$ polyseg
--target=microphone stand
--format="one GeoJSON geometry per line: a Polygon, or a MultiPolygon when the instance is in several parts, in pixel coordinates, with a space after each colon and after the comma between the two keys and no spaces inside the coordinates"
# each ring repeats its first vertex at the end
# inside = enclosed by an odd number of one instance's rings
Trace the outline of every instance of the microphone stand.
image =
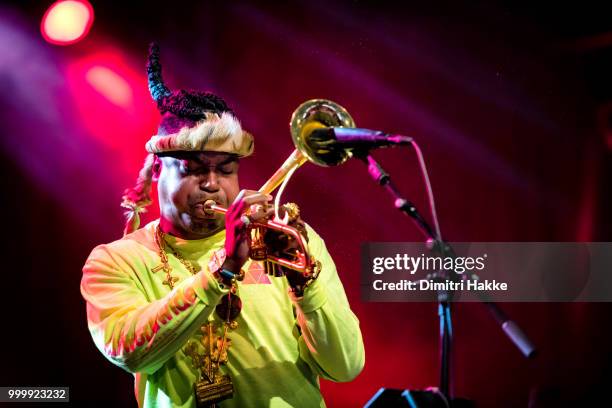
{"type": "MultiPolygon", "coordinates": [[[[451,246],[438,238],[430,226],[421,215],[413,204],[402,196],[392,181],[389,175],[371,155],[368,150],[354,150],[353,155],[364,162],[368,167],[368,173],[373,180],[387,190],[394,200],[394,207],[410,217],[426,238],[428,248],[440,253],[440,255],[454,257],[456,256],[451,246]]],[[[451,402],[453,397],[451,364],[452,346],[452,326],[451,311],[452,291],[437,290],[438,312],[440,323],[440,392],[451,402]]],[[[505,313],[483,293],[479,293],[481,300],[509,338],[526,358],[535,357],[536,349],[527,337],[515,323],[507,317],[505,313]]],[[[471,273],[470,279],[479,279],[471,273]]]]}

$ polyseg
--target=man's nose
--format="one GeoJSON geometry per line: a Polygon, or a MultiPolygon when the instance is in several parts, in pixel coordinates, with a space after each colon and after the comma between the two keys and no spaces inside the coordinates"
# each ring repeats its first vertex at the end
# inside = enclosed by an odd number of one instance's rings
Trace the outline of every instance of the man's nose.
{"type": "Polygon", "coordinates": [[[217,192],[220,188],[218,174],[214,171],[210,171],[201,176],[200,184],[200,188],[205,191],[210,192],[217,192]]]}

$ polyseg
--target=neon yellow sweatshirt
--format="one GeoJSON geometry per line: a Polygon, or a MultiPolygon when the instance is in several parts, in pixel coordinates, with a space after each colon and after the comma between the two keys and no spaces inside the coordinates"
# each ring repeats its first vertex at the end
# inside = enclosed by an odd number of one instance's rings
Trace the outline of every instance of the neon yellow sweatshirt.
{"type": "MultiPolygon", "coordinates": [[[[193,276],[172,254],[168,253],[173,276],[180,278],[171,289],[163,283],[165,272],[151,272],[160,262],[154,236],[157,220],[120,240],[96,247],[89,257],[83,269],[81,292],[87,304],[88,327],[98,349],[113,363],[134,374],[136,398],[140,407],[195,407],[194,384],[200,375],[184,351],[187,340],[202,338],[200,327],[209,321],[220,321],[213,310],[226,289],[222,289],[207,269],[212,254],[224,246],[225,230],[203,240],[183,240],[166,235],[167,242],[185,258],[200,266],[200,272],[193,276]]],[[[220,407],[325,407],[319,388],[318,376],[334,381],[351,381],[362,370],[365,358],[362,338],[357,319],[351,310],[334,264],[321,238],[307,225],[310,253],[323,264],[319,278],[306,289],[303,298],[293,298],[288,293],[289,286],[285,278],[266,276],[258,264],[250,261],[242,268],[248,272],[245,280],[239,283],[239,295],[243,304],[237,328],[230,333],[229,362],[221,368],[223,372],[230,374],[234,384],[234,398],[221,402],[220,407]]]]}

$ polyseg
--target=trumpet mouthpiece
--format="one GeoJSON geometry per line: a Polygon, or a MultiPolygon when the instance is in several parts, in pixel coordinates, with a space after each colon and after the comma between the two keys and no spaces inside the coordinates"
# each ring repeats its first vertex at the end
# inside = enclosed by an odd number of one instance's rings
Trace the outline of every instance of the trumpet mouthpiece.
{"type": "Polygon", "coordinates": [[[204,204],[204,212],[208,215],[212,215],[214,212],[213,206],[217,204],[216,203],[214,200],[210,199],[208,200],[206,200],[204,204]]]}

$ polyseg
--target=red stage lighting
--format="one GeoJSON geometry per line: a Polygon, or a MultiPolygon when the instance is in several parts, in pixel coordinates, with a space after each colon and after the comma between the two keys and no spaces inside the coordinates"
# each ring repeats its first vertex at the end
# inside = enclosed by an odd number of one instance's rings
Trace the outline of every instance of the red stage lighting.
{"type": "Polygon", "coordinates": [[[88,136],[118,152],[118,166],[125,164],[132,171],[138,171],[142,164],[140,158],[134,160],[133,151],[141,151],[150,134],[156,131],[159,118],[159,114],[150,96],[147,86],[147,78],[140,66],[141,61],[134,62],[126,59],[122,51],[108,46],[101,50],[86,54],[80,58],[74,58],[67,64],[65,74],[66,84],[70,92],[79,120],[88,136]]]}
{"type": "Polygon", "coordinates": [[[45,40],[53,44],[60,45],[67,45],[75,43],[83,39],[88,33],[93,23],[94,17],[93,8],[89,2],[85,0],[61,0],[52,4],[45,13],[41,22],[41,32],[45,40]]]}
{"type": "Polygon", "coordinates": [[[127,81],[114,71],[106,67],[100,66],[95,66],[86,71],[86,79],[89,84],[111,102],[119,107],[128,108],[132,105],[133,99],[132,90],[127,81]]]}

